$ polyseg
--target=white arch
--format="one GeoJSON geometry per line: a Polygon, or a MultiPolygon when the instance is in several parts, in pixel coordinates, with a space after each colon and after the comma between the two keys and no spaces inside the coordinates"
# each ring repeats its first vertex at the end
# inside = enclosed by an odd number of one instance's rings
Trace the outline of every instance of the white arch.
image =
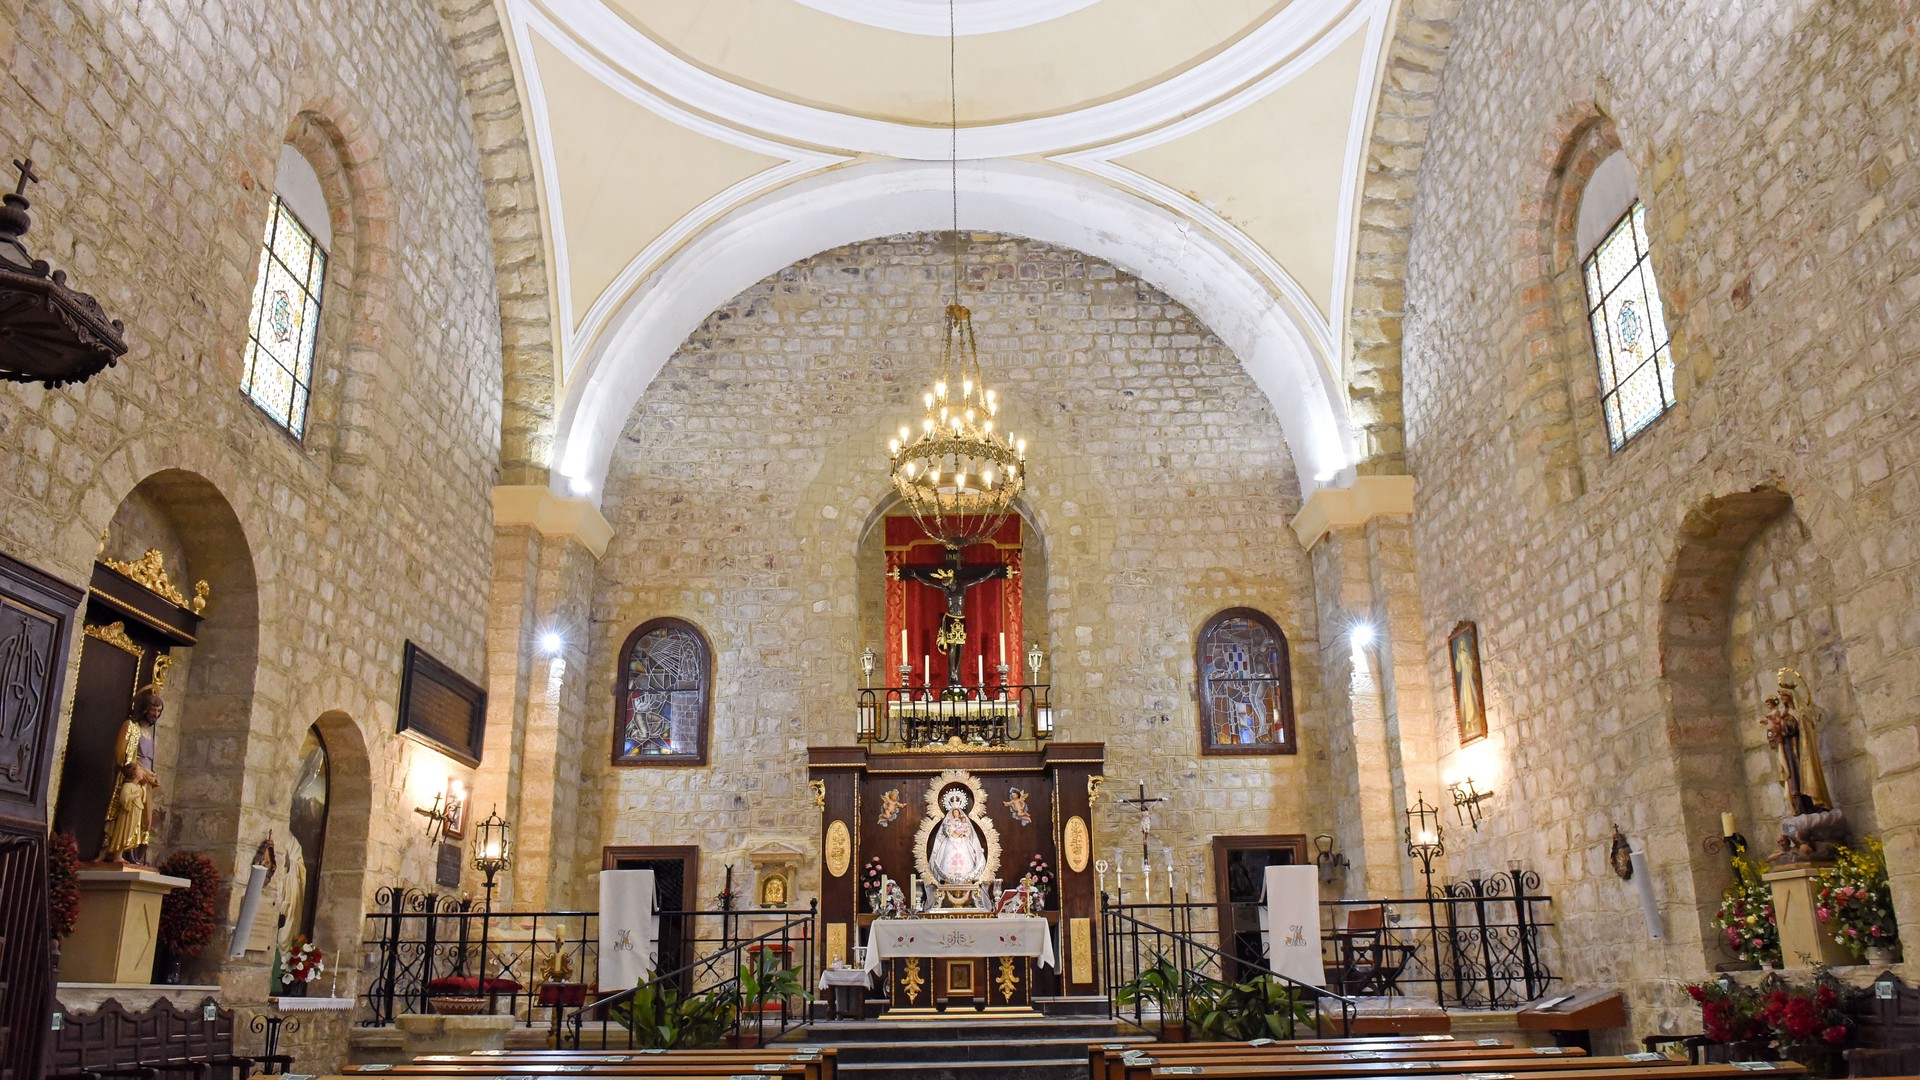
{"type": "MultiPolygon", "coordinates": [[[[556,490],[587,484],[598,498],[620,433],[646,387],[688,336],[715,310],[753,284],[800,259],[850,243],[905,232],[949,228],[952,190],[945,163],[870,162],[819,175],[767,194],[721,218],[654,272],[615,313],[568,385],[555,430],[556,490]]],[[[1293,456],[1303,494],[1338,478],[1355,456],[1333,359],[1317,353],[1303,328],[1312,316],[1286,308],[1250,270],[1219,245],[1170,212],[1078,173],[1037,163],[963,162],[959,170],[961,227],[1028,237],[1095,255],[1165,291],[1199,317],[1236,354],[1275,409],[1293,456]]]]}
{"type": "MultiPolygon", "coordinates": [[[[949,31],[949,7],[939,0],[797,0],[801,4],[841,18],[879,28],[925,36],[946,37],[949,31]]],[[[1088,7],[1098,0],[959,0],[954,4],[952,29],[960,37],[1018,29],[1056,19],[1088,7]]]]}

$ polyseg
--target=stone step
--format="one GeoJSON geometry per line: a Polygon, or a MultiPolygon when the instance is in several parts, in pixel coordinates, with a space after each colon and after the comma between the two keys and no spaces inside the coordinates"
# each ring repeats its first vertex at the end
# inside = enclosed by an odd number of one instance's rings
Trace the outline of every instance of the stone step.
{"type": "MultiPolygon", "coordinates": [[[[887,1042],[836,1044],[837,1060],[843,1064],[930,1062],[969,1064],[997,1062],[1023,1062],[1073,1058],[1084,1064],[1091,1039],[1081,1038],[1022,1038],[1015,1040],[932,1038],[887,1042]]],[[[1136,1040],[1111,1039],[1102,1041],[1119,1042],[1136,1040]]]]}
{"type": "Polygon", "coordinates": [[[1077,1040],[1083,1043],[1109,1041],[1117,1034],[1114,1021],[1106,1017],[1011,1017],[960,1012],[915,1019],[895,1019],[824,1021],[809,1024],[805,1037],[806,1042],[838,1045],[934,1041],[979,1042],[1028,1041],[1039,1039],[1077,1040]]]}
{"type": "Polygon", "coordinates": [[[839,1064],[838,1073],[849,1080],[1084,1080],[1088,1069],[1087,1058],[1083,1055],[1079,1057],[1029,1061],[960,1063],[941,1061],[874,1064],[839,1064]]]}

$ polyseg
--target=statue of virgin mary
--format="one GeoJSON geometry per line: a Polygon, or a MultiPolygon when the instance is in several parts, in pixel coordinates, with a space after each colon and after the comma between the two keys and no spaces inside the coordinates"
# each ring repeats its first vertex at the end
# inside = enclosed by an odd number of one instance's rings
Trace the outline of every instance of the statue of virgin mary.
{"type": "Polygon", "coordinates": [[[933,835],[929,855],[929,866],[936,881],[944,885],[974,885],[984,880],[987,872],[987,855],[975,826],[967,814],[968,792],[957,786],[946,790],[940,798],[944,814],[933,835]]]}

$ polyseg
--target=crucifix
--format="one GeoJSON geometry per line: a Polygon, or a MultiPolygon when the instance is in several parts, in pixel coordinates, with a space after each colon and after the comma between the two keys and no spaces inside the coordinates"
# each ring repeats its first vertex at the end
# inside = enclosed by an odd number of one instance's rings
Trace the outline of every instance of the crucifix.
{"type": "MultiPolygon", "coordinates": [[[[1133,807],[1138,814],[1142,848],[1141,872],[1145,885],[1146,900],[1151,903],[1151,871],[1148,839],[1151,828],[1151,808],[1159,802],[1166,801],[1165,797],[1147,797],[1143,780],[1139,785],[1139,793],[1136,797],[1118,800],[1123,804],[1133,807]]],[[[1169,891],[1169,902],[1173,900],[1170,876],[1169,891]]],[[[1171,867],[1171,856],[1169,855],[1169,870],[1171,867]]]]}
{"type": "MultiPolygon", "coordinates": [[[[967,637],[964,615],[964,597],[968,590],[987,581],[1011,577],[1014,573],[1009,565],[1002,563],[962,566],[960,548],[948,546],[942,566],[936,568],[897,566],[891,572],[895,580],[917,582],[939,590],[945,595],[946,607],[935,642],[946,654],[949,690],[962,686],[961,653],[967,637]]],[[[902,664],[910,662],[903,654],[902,664]]]]}

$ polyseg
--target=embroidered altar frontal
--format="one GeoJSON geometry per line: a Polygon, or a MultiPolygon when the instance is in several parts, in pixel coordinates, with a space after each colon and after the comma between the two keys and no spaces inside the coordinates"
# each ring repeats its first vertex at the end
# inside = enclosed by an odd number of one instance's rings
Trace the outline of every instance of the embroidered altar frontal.
{"type": "Polygon", "coordinates": [[[1048,920],[1030,915],[981,918],[874,919],[868,932],[868,971],[887,970],[890,1009],[1025,1009],[1031,1006],[1034,965],[1053,969],[1056,965],[1048,920]]]}

